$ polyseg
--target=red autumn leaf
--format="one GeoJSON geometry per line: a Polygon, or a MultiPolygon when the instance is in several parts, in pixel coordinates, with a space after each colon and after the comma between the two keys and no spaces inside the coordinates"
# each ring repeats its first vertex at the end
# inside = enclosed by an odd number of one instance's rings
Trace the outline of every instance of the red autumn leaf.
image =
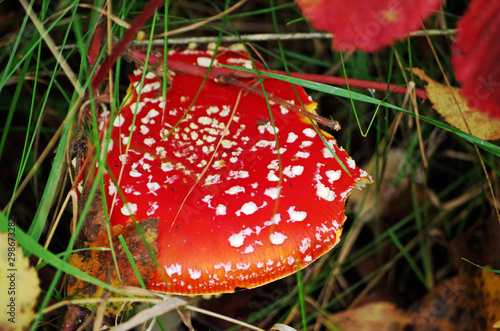
{"type": "Polygon", "coordinates": [[[456,42],[453,46],[453,65],[457,78],[462,84],[462,93],[467,100],[469,107],[480,110],[495,118],[500,118],[500,66],[498,62],[500,55],[500,45],[499,41],[500,33],[500,1],[480,0],[473,0],[467,11],[458,23],[458,30],[456,42]]]}
{"type": "MultiPolygon", "coordinates": [[[[290,274],[308,265],[338,243],[343,225],[345,200],[355,186],[370,181],[368,174],[357,167],[344,150],[338,147],[333,137],[323,131],[326,144],[305,117],[276,102],[270,102],[272,122],[266,100],[260,95],[209,80],[204,83],[201,95],[195,97],[204,78],[177,72],[172,75],[166,103],[161,96],[161,79],[149,72],[141,86],[142,71],[138,70],[131,77],[131,94],[128,102],[112,122],[111,144],[107,151],[106,162],[110,171],[104,177],[106,198],[112,226],[129,224],[134,217],[139,222],[151,218],[158,219],[158,270],[150,280],[148,288],[170,293],[193,294],[231,292],[239,288],[255,287],[290,274]],[[326,146],[330,147],[350,173],[345,171],[326,146]],[[109,173],[119,182],[114,183],[109,173]]],[[[302,88],[296,86],[297,96],[291,84],[268,78],[264,82],[266,93],[296,105],[305,104],[307,109],[313,110],[315,105],[302,88]]],[[[187,50],[169,52],[169,61],[182,61],[192,66],[209,66],[212,52],[187,50]]],[[[214,63],[252,67],[247,55],[226,50],[218,54],[214,63]]],[[[106,112],[100,116],[101,129],[111,116],[106,112]]],[[[255,78],[247,78],[246,83],[259,85],[255,78]]]]}
{"type": "Polygon", "coordinates": [[[416,0],[398,1],[376,0],[296,0],[303,12],[305,17],[318,29],[330,32],[334,35],[332,47],[337,50],[350,50],[358,48],[364,51],[374,51],[381,47],[390,45],[396,40],[405,38],[409,32],[419,29],[421,21],[439,8],[444,0],[416,0]]]}

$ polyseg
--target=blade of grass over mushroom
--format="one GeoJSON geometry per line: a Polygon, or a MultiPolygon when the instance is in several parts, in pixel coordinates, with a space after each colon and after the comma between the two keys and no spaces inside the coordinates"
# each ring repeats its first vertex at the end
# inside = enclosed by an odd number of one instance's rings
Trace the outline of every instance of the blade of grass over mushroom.
{"type": "MultiPolygon", "coordinates": [[[[168,138],[176,129],[186,117],[193,107],[197,101],[208,79],[216,57],[218,49],[220,45],[220,39],[222,36],[222,32],[225,25],[228,19],[224,16],[222,19],[222,27],[219,33],[219,38],[215,45],[213,53],[210,59],[206,73],[195,96],[192,101],[183,115],[173,127],[167,133],[163,138],[162,136],[162,141],[168,138]]],[[[181,211],[189,196],[204,176],[206,171],[212,162],[217,150],[213,154],[211,160],[207,164],[200,176],[191,188],[184,198],[179,208],[177,213],[172,222],[171,227],[173,227],[181,211]]],[[[218,144],[217,149],[219,148],[223,138],[225,137],[221,133],[221,137],[218,144]]],[[[230,125],[234,111],[233,112],[227,125],[228,126],[230,125]]],[[[237,101],[234,107],[237,108],[239,103],[239,96],[237,101]]],[[[168,57],[164,55],[165,61],[168,61],[168,57]]]]}
{"type": "MultiPolygon", "coordinates": [[[[280,80],[321,92],[341,97],[348,98],[350,97],[355,100],[365,102],[390,108],[415,117],[415,114],[402,108],[389,103],[383,102],[375,98],[355,92],[353,92],[349,95],[348,91],[340,88],[296,78],[264,71],[260,70],[259,72],[264,76],[268,76],[280,80]]],[[[425,116],[420,115],[420,119],[440,128],[455,134],[473,143],[479,147],[497,156],[500,156],[500,146],[488,142],[441,122],[425,116]]],[[[256,73],[256,70],[239,67],[231,65],[222,65],[220,66],[251,73],[256,73]]]]}
{"type": "MultiPolygon", "coordinates": [[[[151,49],[151,45],[148,45],[143,62],[143,66],[147,69],[143,71],[141,78],[137,85],[128,93],[123,102],[121,108],[130,102],[130,99],[134,93],[141,94],[144,86],[144,82],[146,75],[150,72],[151,68],[149,65],[151,49]]],[[[118,194],[125,203],[124,196],[119,184],[121,180],[123,168],[123,166],[117,179],[111,176],[114,183],[118,189],[115,195],[114,200],[118,194]]],[[[121,121],[121,115],[112,111],[111,116],[110,125],[108,133],[108,145],[110,140],[112,125],[114,126],[116,120],[121,121]]],[[[134,115],[132,121],[132,126],[135,126],[136,120],[136,116],[139,111],[139,98],[133,107],[135,107],[134,115]]],[[[157,11],[155,9],[153,16],[153,23],[150,35],[150,40],[152,39],[157,15],[157,11]]],[[[129,150],[133,135],[133,131],[130,131],[128,138],[129,143],[126,146],[125,155],[128,155],[129,150]]],[[[91,113],[95,119],[94,129],[98,127],[95,113],[91,113]]],[[[108,235],[110,235],[109,228],[107,225],[108,235]]],[[[110,212],[112,212],[114,204],[113,204],[110,212]]],[[[115,266],[117,269],[116,259],[115,261],[115,266]]],[[[118,277],[120,276],[117,268],[118,277]]],[[[97,134],[97,130],[93,131],[97,134]]],[[[109,146],[104,149],[107,150],[109,146]]],[[[107,220],[109,225],[109,218],[107,220]]],[[[114,257],[114,250],[113,252],[113,259],[114,257]]],[[[108,218],[108,214],[105,215],[108,218]]]]}
{"type": "MultiPolygon", "coordinates": [[[[101,197],[100,204],[101,202],[105,219],[105,227],[107,234],[109,243],[113,243],[111,232],[109,216],[109,212],[107,204],[105,203],[106,199],[105,194],[105,186],[103,177],[98,178],[100,183],[101,197]]],[[[119,282],[122,283],[121,277],[118,265],[115,249],[113,244],[111,244],[109,249],[112,257],[113,263],[119,282]]]]}
{"type": "MultiPolygon", "coordinates": [[[[119,238],[120,242],[126,254],[130,264],[132,267],[137,279],[139,282],[142,288],[146,289],[147,288],[143,280],[134,260],[125,240],[120,233],[119,238]]],[[[148,254],[155,264],[156,267],[158,264],[156,260],[156,254],[154,253],[146,239],[145,239],[143,231],[140,225],[136,222],[133,223],[135,227],[148,251],[148,254]]],[[[166,330],[159,316],[156,316],[156,321],[161,329],[162,330],[166,330]]],[[[150,307],[154,306],[151,302],[150,307]]]]}
{"type": "MultiPolygon", "coordinates": [[[[300,307],[302,323],[303,330],[307,330],[306,315],[305,298],[304,294],[301,270],[297,271],[296,275],[298,287],[298,295],[300,307]]],[[[330,151],[345,171],[350,175],[347,169],[333,151],[323,136],[320,132],[316,124],[311,120],[310,121],[316,132],[321,138],[325,146],[328,146],[330,151]]],[[[287,75],[290,75],[288,65],[283,49],[282,45],[280,41],[278,41],[278,46],[282,63],[283,63],[287,75]]],[[[271,13],[275,33],[279,33],[279,30],[276,16],[276,12],[274,9],[271,13]]],[[[300,106],[304,109],[306,109],[304,103],[294,85],[292,85],[296,98],[300,101],[300,106]]],[[[274,7],[274,1],[270,0],[271,7],[274,7]]],[[[275,134],[276,142],[278,139],[275,128],[275,134]]],[[[278,201],[276,201],[275,211],[277,209],[277,205],[278,201]]],[[[281,180],[278,187],[281,187],[281,180]]],[[[278,152],[279,154],[279,148],[277,144],[278,152]]],[[[280,173],[280,180],[282,176],[280,173]]],[[[281,164],[280,166],[280,172],[281,170],[281,164]]]]}
{"type": "MultiPolygon", "coordinates": [[[[121,233],[118,237],[128,259],[128,261],[133,270],[134,273],[142,288],[146,288],[146,286],[137,267],[130,251],[124,238],[122,234],[121,233]]],[[[144,239],[145,238],[141,238],[145,243],[144,239]]],[[[136,221],[135,224],[137,224],[136,221]]]]}
{"type": "MultiPolygon", "coordinates": [[[[318,128],[316,123],[313,120],[309,119],[314,128],[316,132],[321,138],[325,146],[330,152],[345,172],[350,176],[351,176],[350,172],[345,165],[339,158],[333,150],[331,146],[327,143],[325,138],[318,128]]],[[[278,41],[278,45],[280,54],[281,61],[285,68],[287,75],[290,76],[290,73],[288,67],[287,62],[284,51],[282,45],[280,41],[278,41]]],[[[277,26],[276,14],[275,11],[272,11],[272,16],[274,28],[276,33],[279,33],[279,30],[277,26]]],[[[295,86],[292,83],[292,87],[297,98],[301,102],[300,106],[304,109],[306,109],[303,100],[301,100],[295,86]]],[[[271,0],[271,7],[275,3],[271,0]]],[[[259,75],[259,79],[261,82],[261,76],[257,73],[259,75]]],[[[301,301],[301,305],[303,305],[303,301],[301,301]]],[[[262,87],[264,85],[261,83],[262,87]]],[[[254,65],[256,68],[255,62],[254,65]]]]}
{"type": "MultiPolygon", "coordinates": [[[[69,242],[63,256],[63,261],[67,261],[77,239],[78,235],[84,224],[86,215],[90,207],[91,203],[99,185],[99,181],[94,181],[89,192],[89,197],[84,206],[75,228],[69,240],[69,242]]],[[[63,268],[56,267],[56,271],[46,295],[40,306],[41,307],[37,316],[33,324],[33,328],[37,326],[42,317],[42,313],[49,303],[52,294],[63,272],[73,274],[73,269],[68,272],[63,268]]],[[[112,287],[106,284],[106,287],[101,285],[106,283],[97,280],[92,277],[87,275],[86,278],[82,278],[81,275],[82,271],[78,270],[79,278],[86,280],[87,282],[89,277],[93,280],[89,283],[95,284],[95,281],[99,281],[97,285],[107,289],[112,287]]],[[[65,153],[65,149],[61,148],[58,152],[65,153]]],[[[102,167],[98,169],[98,173],[103,171],[102,167]]]]}
{"type": "Polygon", "coordinates": [[[388,107],[398,110],[402,109],[391,104],[385,103],[375,98],[359,93],[351,91],[350,94],[348,90],[324,84],[310,81],[303,79],[292,77],[263,70],[258,70],[239,67],[232,65],[222,65],[221,66],[236,70],[241,71],[257,74],[257,72],[261,75],[266,76],[287,82],[292,84],[297,85],[314,90],[325,93],[341,97],[348,98],[355,100],[388,107]]]}
{"type": "MultiPolygon", "coordinates": [[[[272,130],[274,137],[275,147],[277,152],[278,164],[278,169],[277,169],[279,173],[278,178],[278,182],[275,188],[280,192],[282,188],[283,182],[283,168],[282,155],[280,150],[280,146],[278,137],[277,130],[268,95],[265,88],[262,78],[257,71],[257,76],[258,82],[262,90],[266,105],[269,116],[269,120],[271,124],[272,130]]],[[[249,57],[251,62],[252,62],[253,68],[258,68],[255,60],[252,56],[247,46],[242,42],[242,44],[248,57],[249,57]]],[[[273,219],[277,213],[278,205],[280,199],[276,199],[274,204],[273,215],[273,219]]],[[[232,22],[228,22],[238,38],[239,36],[237,31],[231,23],[232,22]]],[[[272,228],[269,232],[271,236],[272,228]]],[[[272,13],[274,14],[274,10],[272,13]]]]}

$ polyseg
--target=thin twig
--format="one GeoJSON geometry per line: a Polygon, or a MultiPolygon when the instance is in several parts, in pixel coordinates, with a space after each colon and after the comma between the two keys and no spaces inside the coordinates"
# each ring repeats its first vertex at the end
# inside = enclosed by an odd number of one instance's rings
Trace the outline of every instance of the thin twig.
{"type": "MultiPolygon", "coordinates": [[[[312,32],[308,33],[287,33],[277,34],[273,33],[265,34],[252,34],[237,36],[225,36],[221,37],[221,42],[230,42],[234,43],[242,41],[258,41],[291,40],[318,39],[332,39],[333,35],[331,33],[321,32],[312,32]]],[[[171,45],[179,45],[193,43],[209,43],[218,41],[218,36],[205,36],[203,37],[169,38],[167,43],[171,45]]],[[[428,35],[433,36],[443,36],[454,35],[457,30],[455,29],[435,29],[427,31],[428,35]]],[[[425,36],[425,31],[420,30],[418,31],[410,32],[408,37],[420,37],[425,36]]],[[[145,41],[134,41],[132,45],[139,46],[144,46],[149,45],[149,41],[143,40],[145,41]]],[[[164,43],[164,39],[156,39],[152,41],[152,46],[163,45],[164,43]]],[[[173,30],[171,32],[179,30],[179,29],[173,30]]]]}

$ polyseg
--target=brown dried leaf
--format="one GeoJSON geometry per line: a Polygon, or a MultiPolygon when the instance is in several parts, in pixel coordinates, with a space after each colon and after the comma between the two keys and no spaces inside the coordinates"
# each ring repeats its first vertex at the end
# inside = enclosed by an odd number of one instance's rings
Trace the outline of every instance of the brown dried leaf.
{"type": "Polygon", "coordinates": [[[412,320],[413,330],[454,330],[458,331],[477,330],[485,330],[494,326],[496,321],[500,320],[500,275],[471,266],[465,266],[464,271],[461,275],[447,280],[441,284],[433,288],[424,298],[421,305],[413,315],[412,320]],[[465,271],[469,269],[473,271],[465,271]]]}
{"type": "Polygon", "coordinates": [[[412,68],[413,73],[421,79],[427,82],[425,88],[428,96],[433,104],[433,108],[444,117],[449,124],[465,132],[470,131],[472,135],[485,140],[493,140],[500,139],[500,119],[494,119],[486,114],[475,109],[470,109],[467,105],[467,101],[462,97],[460,89],[455,87],[449,87],[436,82],[427,76],[424,71],[418,68],[412,68]]]}
{"type": "Polygon", "coordinates": [[[463,285],[459,283],[458,277],[453,277],[455,278],[448,279],[432,288],[430,292],[427,293],[412,315],[412,325],[414,330],[434,330],[438,331],[443,330],[457,330],[458,328],[456,315],[459,310],[459,307],[457,303],[459,297],[464,295],[463,285]]]}

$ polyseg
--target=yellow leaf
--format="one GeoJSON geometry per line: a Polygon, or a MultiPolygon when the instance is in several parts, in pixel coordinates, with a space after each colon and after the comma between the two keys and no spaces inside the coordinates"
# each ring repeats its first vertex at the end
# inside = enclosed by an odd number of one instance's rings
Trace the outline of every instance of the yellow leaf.
{"type": "Polygon", "coordinates": [[[475,284],[476,288],[480,289],[481,296],[477,296],[478,299],[482,301],[480,306],[483,311],[483,317],[486,321],[487,325],[491,325],[500,319],[500,277],[498,274],[482,269],[481,269],[479,277],[475,278],[475,284]]]}
{"type": "Polygon", "coordinates": [[[0,302],[2,306],[0,317],[0,330],[20,330],[27,329],[34,316],[33,308],[40,293],[39,281],[36,270],[30,267],[29,259],[24,256],[22,250],[17,244],[15,240],[15,227],[9,227],[13,231],[8,233],[0,233],[0,302]]]}
{"type": "Polygon", "coordinates": [[[412,68],[413,73],[421,79],[427,82],[425,88],[428,96],[433,105],[433,107],[438,113],[442,115],[449,124],[465,132],[469,132],[473,135],[484,140],[493,140],[500,139],[500,119],[492,119],[486,114],[475,109],[468,108],[466,100],[462,96],[459,88],[443,85],[431,79],[420,68],[412,68]]]}

